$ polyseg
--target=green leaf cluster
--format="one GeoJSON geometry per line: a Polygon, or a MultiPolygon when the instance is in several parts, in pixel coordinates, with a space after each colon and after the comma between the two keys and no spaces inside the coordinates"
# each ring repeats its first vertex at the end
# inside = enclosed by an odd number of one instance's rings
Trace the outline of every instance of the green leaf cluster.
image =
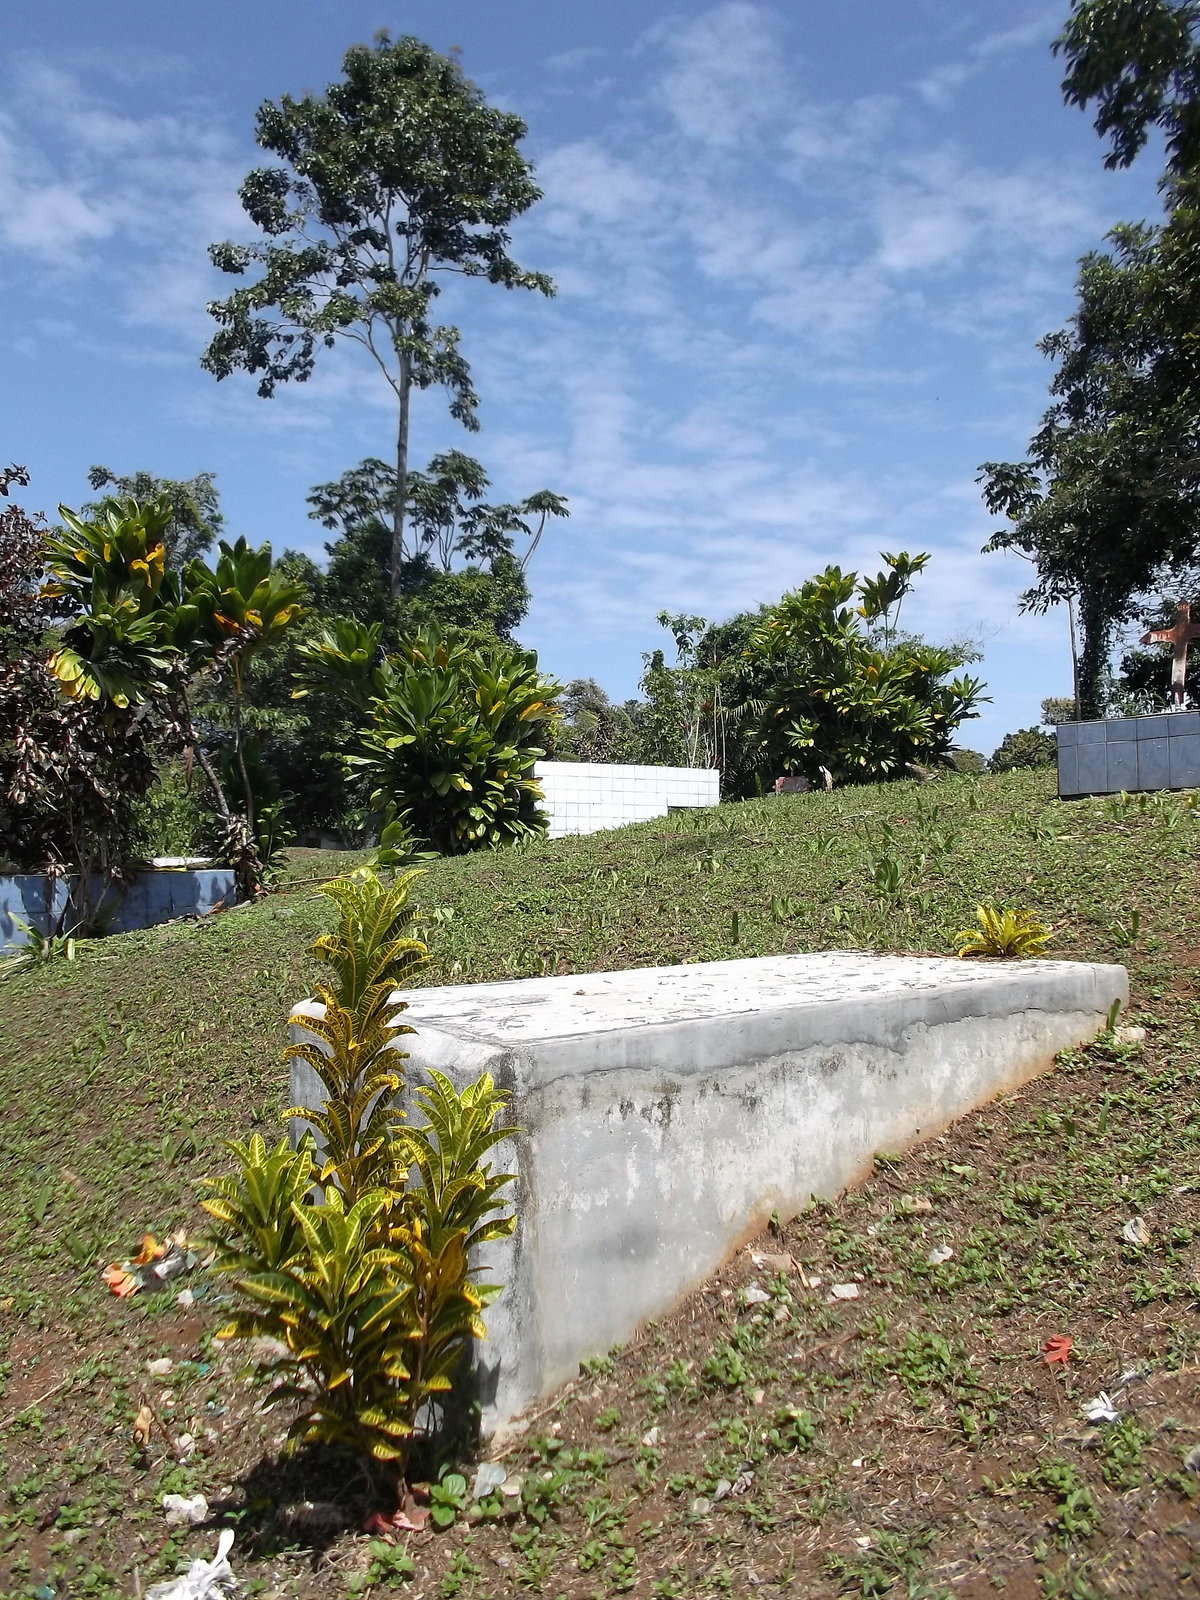
{"type": "Polygon", "coordinates": [[[128,497],[101,501],[90,520],[60,506],[63,526],[45,538],[43,597],[61,612],[65,625],[47,664],[67,700],[122,712],[145,705],[158,712],[162,729],[175,745],[196,753],[217,813],[223,851],[238,868],[244,890],[257,889],[263,863],[282,834],[278,805],[264,804],[261,817],[250,775],[254,761],[242,716],[244,662],[273,645],[303,616],[306,587],[275,566],[269,543],[255,549],[242,537],[232,544],[221,541],[215,568],[197,556],[180,570],[168,567],[166,541],[176,515],[167,500],[142,503],[128,497]],[[198,735],[189,700],[189,680],[205,670],[226,683],[235,784],[224,786],[198,735]],[[228,798],[235,786],[242,790],[241,809],[228,798]]]}
{"type": "Polygon", "coordinates": [[[983,684],[969,675],[948,676],[963,660],[962,652],[895,637],[886,620],[927,558],[902,556],[887,558],[890,572],[860,583],[855,573],[832,566],[786,596],[766,616],[751,637],[747,654],[750,666],[746,691],[750,739],[775,773],[799,774],[819,783],[827,770],[835,783],[866,783],[900,777],[911,764],[938,765],[947,762],[959,724],[975,715],[983,684]],[[869,628],[881,618],[888,642],[884,644],[869,628]]]}
{"type": "Polygon", "coordinates": [[[348,761],[370,781],[375,811],[402,825],[409,837],[445,855],[501,845],[544,832],[546,819],[532,767],[545,753],[558,714],[555,704],[561,686],[539,674],[535,654],[505,642],[427,629],[408,638],[397,653],[371,668],[370,653],[375,631],[339,622],[302,651],[306,681],[310,687],[341,688],[345,700],[368,713],[358,752],[348,761]]]}
{"type": "Polygon", "coordinates": [[[992,906],[980,905],[977,909],[978,927],[959,932],[955,941],[960,957],[1029,958],[1041,954],[1050,942],[1051,932],[1033,913],[1014,909],[999,910],[992,906]]]}
{"type": "Polygon", "coordinates": [[[412,934],[421,921],[408,899],[414,872],[385,887],[369,869],[321,887],[341,913],[336,930],[319,938],[311,952],[330,969],[331,983],[316,990],[325,1011],[304,1024],[316,1039],[289,1045],[284,1058],[299,1057],[318,1073],[327,1093],[320,1109],[292,1108],[284,1116],[304,1118],[313,1129],[293,1151],[285,1139],[272,1151],[260,1137],[230,1147],[239,1163],[235,1174],[208,1182],[204,1207],[216,1221],[217,1269],[231,1278],[244,1303],[219,1338],[268,1337],[278,1353],[262,1365],[272,1384],[267,1403],[296,1405],[289,1441],[340,1446],[403,1475],[421,1408],[450,1391],[470,1341],[486,1336],[481,1312],[501,1288],[479,1282],[471,1251],[511,1233],[516,1222],[501,1196],[513,1175],[492,1172],[487,1153],[516,1130],[496,1124],[505,1098],[487,1074],[460,1091],[436,1071],[414,1097],[426,1121],[409,1128],[400,1105],[406,1082],[396,1036],[414,1031],[397,1021],[405,1007],[393,990],[425,965],[425,945],[412,934]]]}

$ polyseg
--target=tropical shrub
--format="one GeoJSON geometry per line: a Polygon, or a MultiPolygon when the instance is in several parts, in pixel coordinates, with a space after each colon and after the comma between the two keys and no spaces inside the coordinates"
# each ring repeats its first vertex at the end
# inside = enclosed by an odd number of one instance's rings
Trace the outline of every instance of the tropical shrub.
{"type": "Polygon", "coordinates": [[[890,573],[863,582],[833,565],[785,597],[766,616],[751,638],[744,708],[749,714],[748,735],[768,769],[777,774],[798,774],[820,783],[825,768],[836,783],[868,783],[903,776],[911,765],[936,766],[948,763],[960,723],[975,716],[983,684],[967,675],[948,677],[967,658],[963,649],[938,647],[897,636],[888,612],[907,592],[908,576],[924,565],[924,557],[886,557],[890,573]]]}
{"type": "MultiPolygon", "coordinates": [[[[48,533],[44,523],[11,503],[0,508],[0,837],[4,858],[17,867],[65,872],[78,867],[102,876],[119,868],[130,847],[136,802],[154,780],[148,725],[130,705],[86,696],[68,700],[50,667],[62,645],[62,602],[43,587],[48,533]]],[[[7,497],[13,484],[28,484],[25,469],[14,467],[0,473],[0,497],[7,497]]],[[[76,905],[68,911],[71,926],[89,921],[89,907],[76,905]]]]}
{"type": "Polygon", "coordinates": [[[347,702],[367,708],[358,750],[348,764],[366,777],[376,814],[405,828],[411,839],[445,855],[501,845],[543,832],[547,821],[532,767],[545,754],[558,714],[555,704],[561,686],[539,674],[536,654],[504,642],[463,634],[418,633],[378,665],[370,667],[373,632],[340,622],[305,649],[305,684],[328,689],[340,682],[347,702]]]}
{"type": "MultiPolygon", "coordinates": [[[[168,504],[115,498],[101,503],[89,521],[60,506],[64,527],[46,536],[42,553],[47,579],[40,592],[62,618],[59,640],[48,666],[68,702],[101,706],[108,726],[116,727],[118,713],[143,712],[136,729],[142,737],[155,733],[200,765],[216,817],[218,850],[236,867],[244,894],[260,889],[263,855],[280,836],[279,813],[259,819],[247,752],[249,737],[243,718],[244,663],[275,642],[301,617],[304,586],[274,568],[269,544],[254,550],[241,538],[233,546],[222,541],[215,569],[194,558],[182,572],[166,567],[165,541],[173,521],[168,504]],[[193,703],[192,680],[204,672],[224,690],[200,717],[193,703]],[[231,750],[234,783],[221,782],[220,749],[231,750]]],[[[121,732],[128,738],[134,721],[127,715],[121,732]]]]}
{"type": "Polygon", "coordinates": [[[960,957],[1027,958],[1040,954],[1050,942],[1051,932],[1032,912],[1010,909],[1001,911],[992,906],[982,905],[977,907],[978,927],[960,932],[954,941],[960,957]]]}
{"type": "Polygon", "coordinates": [[[1057,741],[1055,736],[1035,727],[1031,727],[1006,734],[989,761],[989,770],[994,773],[1041,768],[1055,765],[1057,758],[1057,741]]]}
{"type": "Polygon", "coordinates": [[[487,1075],[460,1091],[437,1072],[413,1097],[425,1123],[410,1128],[402,1107],[405,1055],[394,1046],[405,1005],[392,992],[426,963],[419,916],[408,901],[414,873],[385,887],[369,869],[322,887],[341,912],[336,930],[319,938],[311,951],[332,973],[316,991],[326,1010],[305,1024],[318,1038],[289,1046],[284,1058],[300,1057],[318,1074],[327,1095],[320,1107],[289,1110],[315,1128],[294,1151],[285,1140],[271,1151],[260,1137],[231,1146],[239,1169],[231,1176],[209,1181],[205,1208],[216,1221],[217,1269],[231,1278],[244,1303],[218,1338],[271,1337],[282,1352],[261,1367],[272,1386],[266,1404],[292,1403],[297,1409],[288,1441],[339,1446],[386,1467],[402,1482],[422,1408],[450,1392],[472,1339],[483,1336],[482,1310],[501,1291],[470,1265],[471,1250],[512,1233],[516,1221],[500,1196],[512,1175],[493,1172],[485,1157],[515,1130],[495,1125],[505,1098],[487,1075]]]}

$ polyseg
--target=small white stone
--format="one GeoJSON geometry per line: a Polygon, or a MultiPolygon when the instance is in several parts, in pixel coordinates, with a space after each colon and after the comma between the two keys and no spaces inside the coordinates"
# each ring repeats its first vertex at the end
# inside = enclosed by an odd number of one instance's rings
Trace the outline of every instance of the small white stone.
{"type": "Polygon", "coordinates": [[[168,1356],[152,1360],[147,1363],[147,1369],[151,1376],[158,1377],[167,1377],[173,1369],[173,1361],[168,1356]]]}
{"type": "Polygon", "coordinates": [[[856,1300],[859,1296],[859,1287],[857,1283],[851,1283],[833,1284],[830,1289],[829,1302],[856,1300]]]}

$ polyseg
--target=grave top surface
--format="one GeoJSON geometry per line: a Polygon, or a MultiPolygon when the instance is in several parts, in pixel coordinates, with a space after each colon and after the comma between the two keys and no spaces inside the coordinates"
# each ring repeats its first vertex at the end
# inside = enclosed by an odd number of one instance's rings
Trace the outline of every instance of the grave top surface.
{"type": "Polygon", "coordinates": [[[973,963],[953,959],[876,955],[860,952],[823,952],[411,990],[402,993],[410,1008],[403,1021],[438,1028],[461,1037],[517,1043],[534,1042],[640,1027],[851,1002],[871,1004],[949,989],[992,988],[1011,982],[1026,983],[1036,975],[1080,970],[1076,964],[1059,962],[973,963]]]}

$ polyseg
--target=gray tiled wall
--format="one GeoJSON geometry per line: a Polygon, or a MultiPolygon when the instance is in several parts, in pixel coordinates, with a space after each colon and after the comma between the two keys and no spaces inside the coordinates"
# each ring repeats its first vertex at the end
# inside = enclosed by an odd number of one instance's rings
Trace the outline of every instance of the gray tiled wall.
{"type": "Polygon", "coordinates": [[[1058,791],[1061,798],[1101,793],[1200,787],[1200,710],[1057,725],[1058,750],[1058,791]]]}

